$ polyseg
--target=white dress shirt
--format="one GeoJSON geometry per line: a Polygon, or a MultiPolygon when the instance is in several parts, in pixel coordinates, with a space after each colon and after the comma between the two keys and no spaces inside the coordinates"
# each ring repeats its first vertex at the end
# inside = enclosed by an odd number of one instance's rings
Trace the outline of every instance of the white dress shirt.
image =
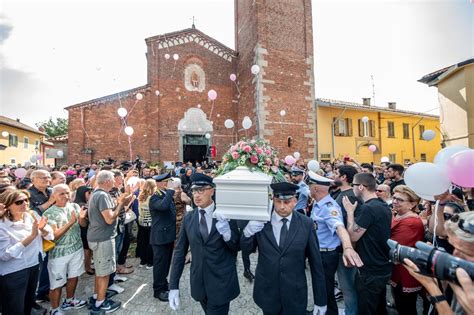
{"type": "MultiPolygon", "coordinates": [[[[279,243],[280,239],[280,232],[283,225],[283,222],[280,220],[284,217],[282,217],[275,211],[274,210],[271,219],[272,228],[277,244],[280,245],[279,243]]],[[[292,214],[291,214],[285,218],[288,219],[288,220],[286,224],[289,232],[290,223],[292,218],[292,214]]]]}
{"type": "MultiPolygon", "coordinates": [[[[43,251],[42,238],[41,232],[39,230],[37,237],[26,247],[20,242],[30,235],[32,231],[33,219],[30,212],[24,214],[23,220],[13,222],[5,217],[2,221],[0,218],[0,275],[5,275],[28,268],[32,267],[39,264],[39,253],[44,255],[43,251]]],[[[45,229],[49,234],[44,238],[50,241],[54,239],[53,231],[49,225],[45,225],[45,229]]],[[[34,214],[37,220],[41,219],[35,212],[34,214]]]]}
{"type": "Polygon", "coordinates": [[[199,221],[201,218],[201,214],[200,209],[205,210],[205,211],[204,218],[205,216],[208,232],[209,235],[212,227],[212,217],[214,210],[214,203],[210,203],[212,204],[205,208],[199,208],[198,206],[199,214],[199,221]]]}

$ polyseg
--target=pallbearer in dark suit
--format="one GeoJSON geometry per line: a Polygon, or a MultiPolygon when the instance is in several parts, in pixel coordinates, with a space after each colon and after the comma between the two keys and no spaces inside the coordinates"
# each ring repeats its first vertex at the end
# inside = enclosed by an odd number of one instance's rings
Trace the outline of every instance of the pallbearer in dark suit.
{"type": "Polygon", "coordinates": [[[154,297],[162,301],[168,301],[168,286],[167,277],[169,273],[175,238],[176,240],[176,211],[173,199],[175,191],[172,189],[167,189],[167,183],[171,178],[171,173],[159,175],[153,177],[157,183],[159,191],[150,198],[149,207],[152,220],[152,225],[150,235],[150,243],[153,249],[153,283],[154,297]]]}
{"type": "Polygon", "coordinates": [[[169,299],[170,307],[175,311],[179,306],[179,281],[183,271],[187,251],[190,246],[192,256],[190,276],[191,296],[200,303],[206,315],[215,315],[228,314],[230,301],[236,298],[240,292],[236,267],[236,259],[239,248],[239,234],[237,225],[235,221],[228,221],[223,218],[216,219],[212,218],[215,206],[212,198],[215,190],[212,178],[201,173],[197,173],[192,176],[191,191],[196,208],[184,216],[172,263],[169,299]]]}
{"type": "Polygon", "coordinates": [[[324,274],[314,222],[309,218],[293,210],[297,202],[296,191],[300,186],[286,182],[272,184],[274,208],[270,222],[250,221],[244,230],[241,241],[242,250],[253,251],[258,247],[258,261],[256,269],[253,296],[255,303],[263,310],[264,314],[299,315],[306,314],[307,300],[307,285],[305,271],[305,259],[308,258],[312,280],[313,293],[315,304],[313,314],[324,314],[326,310],[326,291],[324,274]]]}

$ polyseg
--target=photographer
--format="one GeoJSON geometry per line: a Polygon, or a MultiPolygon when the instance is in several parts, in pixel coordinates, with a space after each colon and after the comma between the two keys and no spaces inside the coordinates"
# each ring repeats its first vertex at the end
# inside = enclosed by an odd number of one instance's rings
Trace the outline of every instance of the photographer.
{"type": "MultiPolygon", "coordinates": [[[[423,285],[430,296],[430,301],[436,306],[436,310],[441,314],[474,314],[474,285],[472,280],[463,269],[457,267],[456,274],[460,286],[450,282],[449,284],[453,289],[455,295],[450,307],[447,302],[437,283],[437,279],[420,274],[420,268],[408,259],[404,259],[405,266],[412,276],[416,279],[423,285]]],[[[449,243],[454,247],[453,255],[470,262],[474,262],[474,212],[465,212],[454,216],[446,222],[445,227],[447,234],[449,243]]]]}

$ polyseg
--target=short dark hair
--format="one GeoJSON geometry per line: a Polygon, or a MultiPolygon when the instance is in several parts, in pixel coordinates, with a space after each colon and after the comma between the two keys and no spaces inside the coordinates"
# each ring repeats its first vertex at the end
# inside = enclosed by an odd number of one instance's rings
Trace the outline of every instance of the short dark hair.
{"type": "Polygon", "coordinates": [[[374,170],[373,166],[369,163],[362,163],[361,166],[361,168],[366,168],[370,170],[372,173],[374,170]]]}
{"type": "Polygon", "coordinates": [[[375,192],[376,190],[376,181],[373,175],[369,173],[359,173],[354,176],[354,179],[357,179],[358,183],[358,184],[362,184],[363,186],[367,188],[367,190],[371,192],[375,192]]]}
{"type": "Polygon", "coordinates": [[[403,175],[405,169],[403,165],[399,164],[390,164],[389,166],[388,164],[388,169],[392,168],[393,170],[397,172],[401,175],[403,175]]]}
{"type": "Polygon", "coordinates": [[[345,175],[348,183],[351,184],[353,181],[354,176],[358,173],[357,169],[355,167],[348,165],[342,165],[336,168],[339,172],[340,176],[341,176],[345,175]]]}

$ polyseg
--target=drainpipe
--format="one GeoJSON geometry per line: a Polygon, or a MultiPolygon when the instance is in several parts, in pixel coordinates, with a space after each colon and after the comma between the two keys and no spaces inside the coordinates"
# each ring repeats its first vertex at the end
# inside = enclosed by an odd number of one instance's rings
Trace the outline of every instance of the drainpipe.
{"type": "Polygon", "coordinates": [[[334,121],[332,124],[332,156],[332,160],[336,159],[335,158],[335,137],[334,130],[335,124],[339,121],[341,117],[345,112],[347,108],[344,108],[344,109],[338,116],[334,121]]]}

